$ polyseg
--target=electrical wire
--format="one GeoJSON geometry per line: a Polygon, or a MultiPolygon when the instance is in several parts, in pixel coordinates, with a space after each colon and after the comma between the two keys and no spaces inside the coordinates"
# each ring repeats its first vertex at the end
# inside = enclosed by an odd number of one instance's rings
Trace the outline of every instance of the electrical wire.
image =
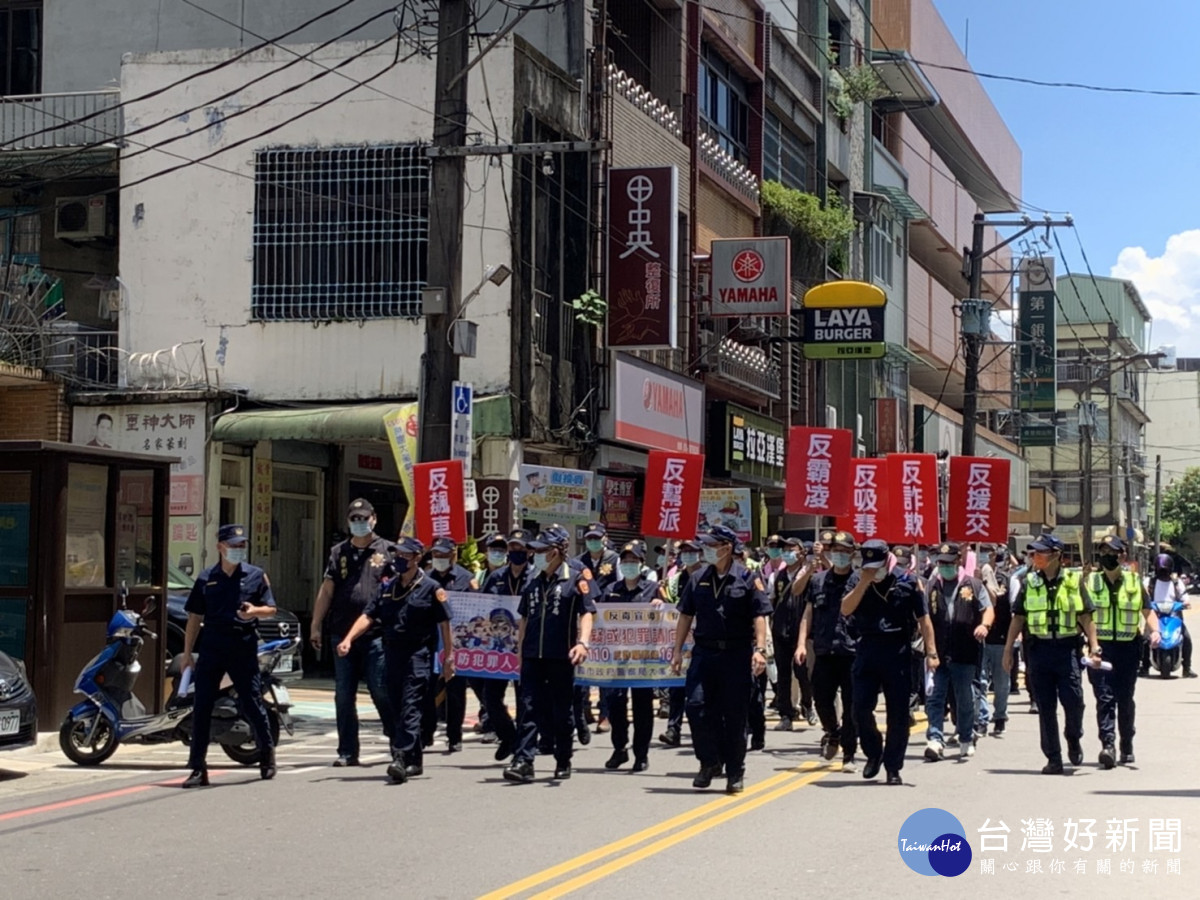
{"type": "MultiPolygon", "coordinates": [[[[1096,276],[1091,266],[1084,247],[1079,230],[1072,220],[1072,230],[1075,235],[1079,249],[1092,284],[1103,307],[1111,322],[1118,327],[1121,324],[1117,317],[1112,313],[1108,306],[1096,276]]],[[[1055,236],[1057,241],[1057,233],[1055,236]]]]}

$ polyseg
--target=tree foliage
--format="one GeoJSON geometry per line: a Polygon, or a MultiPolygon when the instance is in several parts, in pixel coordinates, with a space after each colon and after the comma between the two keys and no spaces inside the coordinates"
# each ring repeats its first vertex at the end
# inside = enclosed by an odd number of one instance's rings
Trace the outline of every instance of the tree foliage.
{"type": "Polygon", "coordinates": [[[1165,488],[1162,499],[1162,535],[1165,540],[1175,540],[1182,535],[1200,532],[1200,467],[1192,467],[1187,469],[1182,478],[1165,488]]]}

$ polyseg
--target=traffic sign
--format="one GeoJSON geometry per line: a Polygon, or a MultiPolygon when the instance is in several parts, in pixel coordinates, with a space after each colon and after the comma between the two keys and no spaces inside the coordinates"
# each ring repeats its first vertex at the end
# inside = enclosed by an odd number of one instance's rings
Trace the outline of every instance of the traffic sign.
{"type": "Polygon", "coordinates": [[[471,383],[454,381],[452,387],[451,432],[451,458],[463,460],[464,478],[470,478],[473,453],[473,388],[471,383]]]}

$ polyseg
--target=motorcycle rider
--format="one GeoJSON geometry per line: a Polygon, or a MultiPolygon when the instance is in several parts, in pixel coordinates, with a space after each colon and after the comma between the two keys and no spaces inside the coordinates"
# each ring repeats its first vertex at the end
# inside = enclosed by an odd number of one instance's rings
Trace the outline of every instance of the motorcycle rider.
{"type": "Polygon", "coordinates": [[[242,716],[253,728],[260,752],[260,775],[266,781],[276,775],[275,752],[267,713],[263,703],[257,651],[257,619],[275,615],[275,601],[265,571],[247,562],[248,532],[244,525],[227,524],[217,530],[219,562],[200,573],[184,606],[188,614],[181,671],[193,666],[193,651],[203,623],[204,629],[203,654],[195,661],[193,731],[189,757],[190,775],[182,782],[183,789],[209,785],[206,756],[210,740],[211,718],[223,676],[228,673],[236,691],[242,716]]]}
{"type": "MultiPolygon", "coordinates": [[[[1155,560],[1155,571],[1154,578],[1148,582],[1147,588],[1152,606],[1166,599],[1182,603],[1185,609],[1190,608],[1184,584],[1174,572],[1174,560],[1168,553],[1160,553],[1155,560]]],[[[1179,615],[1182,633],[1182,651],[1183,678],[1197,678],[1192,668],[1192,642],[1181,612],[1179,615]]],[[[1148,642],[1143,642],[1140,675],[1148,675],[1150,666],[1150,647],[1148,642]]]]}

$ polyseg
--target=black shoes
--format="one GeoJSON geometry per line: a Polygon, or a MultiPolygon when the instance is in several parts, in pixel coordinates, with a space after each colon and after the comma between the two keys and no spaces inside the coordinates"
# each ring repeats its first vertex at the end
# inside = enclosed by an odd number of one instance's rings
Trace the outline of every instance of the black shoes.
{"type": "Polygon", "coordinates": [[[508,781],[515,783],[526,784],[531,783],[534,779],[534,770],[531,763],[526,762],[524,763],[515,763],[507,767],[503,773],[503,778],[508,781]]]}
{"type": "Polygon", "coordinates": [[[1064,766],[1061,760],[1047,762],[1041,771],[1045,775],[1060,775],[1064,774],[1064,766]]]}
{"type": "Polygon", "coordinates": [[[822,755],[825,760],[832,760],[837,756],[839,749],[839,740],[831,735],[827,734],[822,737],[821,745],[822,747],[822,755]]]}
{"type": "Polygon", "coordinates": [[[513,754],[514,748],[511,743],[505,741],[501,741],[498,746],[494,754],[494,759],[498,762],[503,761],[513,754]]]}
{"type": "Polygon", "coordinates": [[[447,754],[453,754],[462,751],[463,747],[462,742],[455,742],[449,744],[447,750],[447,754]]]}
{"type": "Polygon", "coordinates": [[[993,735],[999,735],[1005,733],[1006,724],[1006,720],[996,720],[993,725],[993,735]]]}
{"type": "Polygon", "coordinates": [[[634,761],[631,771],[635,773],[647,770],[649,766],[647,757],[637,757],[634,761]]]}
{"type": "Polygon", "coordinates": [[[773,727],[773,731],[788,732],[793,731],[793,721],[789,718],[781,718],[779,722],[773,727]]]}
{"type": "Polygon", "coordinates": [[[1182,677],[1187,678],[1196,678],[1198,677],[1195,671],[1189,667],[1184,667],[1182,677]]]}
{"type": "Polygon", "coordinates": [[[274,747],[266,751],[260,764],[260,776],[262,780],[270,780],[274,778],[277,773],[275,754],[274,747]]]}
{"type": "Polygon", "coordinates": [[[332,766],[337,768],[348,767],[355,767],[360,765],[359,759],[356,757],[344,756],[338,756],[332,766]]]}
{"type": "Polygon", "coordinates": [[[877,777],[881,767],[881,758],[868,758],[862,772],[862,778],[869,780],[877,777]]]}
{"type": "Polygon", "coordinates": [[[816,726],[818,723],[818,718],[814,710],[810,708],[804,712],[804,714],[806,721],[809,726],[816,726]]]}
{"type": "Polygon", "coordinates": [[[904,784],[898,771],[888,771],[886,779],[886,784],[890,786],[896,786],[904,784]]]}
{"type": "Polygon", "coordinates": [[[409,778],[423,776],[423,765],[410,764],[405,766],[405,775],[409,778]]]}
{"type": "Polygon", "coordinates": [[[711,786],[712,779],[720,773],[720,766],[701,766],[700,770],[693,780],[693,787],[700,789],[705,789],[711,786]]]}
{"type": "Polygon", "coordinates": [[[751,738],[749,750],[753,751],[761,751],[765,749],[765,736],[755,736],[751,738]]]}
{"type": "Polygon", "coordinates": [[[1037,705],[1031,701],[1028,711],[1031,714],[1037,715],[1039,711],[1037,705]]]}
{"type": "Polygon", "coordinates": [[[404,784],[407,780],[406,768],[401,760],[395,760],[387,767],[387,774],[391,783],[396,784],[404,784]]]}
{"type": "Polygon", "coordinates": [[[554,779],[559,780],[567,780],[571,778],[572,774],[572,769],[570,764],[557,765],[554,774],[554,779]]]}
{"type": "Polygon", "coordinates": [[[1080,741],[1076,740],[1068,740],[1068,757],[1072,766],[1079,766],[1083,764],[1084,758],[1084,753],[1080,741]]]}
{"type": "Polygon", "coordinates": [[[672,728],[668,728],[659,736],[658,740],[667,747],[679,747],[681,743],[681,737],[679,731],[672,728]]]}
{"type": "Polygon", "coordinates": [[[590,731],[586,725],[582,725],[577,728],[578,738],[581,744],[586,746],[590,744],[592,735],[590,731]]]}
{"type": "Polygon", "coordinates": [[[1116,751],[1111,743],[1106,743],[1100,752],[1099,756],[1099,760],[1101,767],[1107,770],[1114,768],[1116,761],[1116,751]]]}
{"type": "Polygon", "coordinates": [[[604,767],[609,770],[616,770],[629,761],[630,757],[627,750],[622,749],[620,750],[615,750],[609,759],[605,762],[604,767]]]}
{"type": "Polygon", "coordinates": [[[1135,757],[1133,751],[1129,750],[1130,751],[1122,751],[1120,755],[1119,762],[1120,765],[1131,765],[1135,763],[1135,757]]]}
{"type": "Polygon", "coordinates": [[[727,779],[726,790],[726,794],[741,794],[744,790],[744,780],[741,774],[736,776],[732,776],[727,779]]]}
{"type": "Polygon", "coordinates": [[[181,787],[185,789],[193,788],[203,786],[209,786],[210,782],[207,770],[203,769],[192,770],[192,773],[182,782],[181,787]]]}

